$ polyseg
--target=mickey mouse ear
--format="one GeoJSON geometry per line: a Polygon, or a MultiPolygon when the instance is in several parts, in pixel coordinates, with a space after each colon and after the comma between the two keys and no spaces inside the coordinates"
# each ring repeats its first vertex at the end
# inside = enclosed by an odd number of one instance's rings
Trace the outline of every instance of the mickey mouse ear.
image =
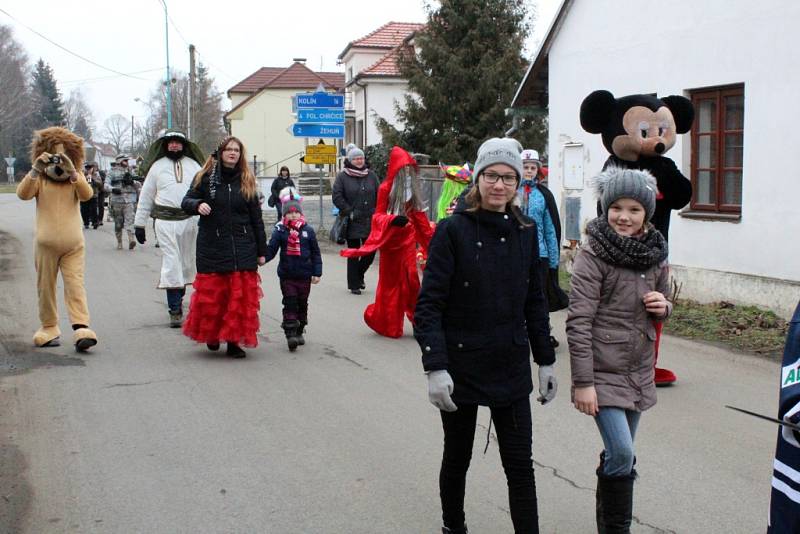
{"type": "Polygon", "coordinates": [[[595,134],[600,133],[604,130],[615,107],[616,100],[611,92],[604,90],[599,90],[591,93],[583,100],[580,109],[580,122],[583,129],[589,133],[595,134]]]}

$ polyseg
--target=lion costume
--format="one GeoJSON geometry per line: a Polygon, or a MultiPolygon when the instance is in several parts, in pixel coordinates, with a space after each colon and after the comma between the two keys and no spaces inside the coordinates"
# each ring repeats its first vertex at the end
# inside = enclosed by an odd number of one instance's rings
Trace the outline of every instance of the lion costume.
{"type": "Polygon", "coordinates": [[[37,283],[40,327],[33,336],[34,344],[39,347],[59,345],[59,333],[56,291],[57,276],[60,270],[64,286],[64,297],[73,331],[73,343],[78,351],[85,351],[97,343],[97,336],[89,327],[89,314],[84,286],[85,249],[79,202],[90,199],[93,194],[91,186],[79,170],[83,167],[84,154],[83,139],[61,127],[52,127],[35,132],[31,152],[32,169],[19,184],[16,191],[19,198],[26,201],[36,197],[36,225],[34,243],[34,252],[37,283]]]}

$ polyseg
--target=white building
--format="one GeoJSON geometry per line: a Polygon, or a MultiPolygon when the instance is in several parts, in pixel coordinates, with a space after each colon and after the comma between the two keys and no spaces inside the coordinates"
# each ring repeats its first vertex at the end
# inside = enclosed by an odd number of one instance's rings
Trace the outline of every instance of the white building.
{"type": "Polygon", "coordinates": [[[800,81],[800,53],[795,45],[795,31],[800,23],[800,3],[774,0],[758,3],[723,0],[673,0],[669,3],[635,0],[564,0],[513,101],[512,108],[529,111],[545,108],[549,117],[550,184],[565,220],[565,233],[573,234],[595,215],[595,202],[587,181],[601,170],[608,155],[599,135],[587,134],[578,123],[581,101],[593,90],[606,89],[618,97],[630,94],[684,95],[693,101],[696,115],[692,132],[679,136],[676,145],[666,154],[693,183],[694,193],[690,206],[672,214],[670,230],[670,258],[676,280],[683,284],[681,296],[706,302],[723,300],[768,307],[788,317],[800,298],[800,182],[797,159],[785,135],[792,131],[800,116],[793,103],[800,81]],[[580,210],[566,209],[573,201],[580,210]]]}
{"type": "Polygon", "coordinates": [[[339,56],[339,62],[345,65],[345,77],[347,117],[345,143],[354,142],[361,148],[382,142],[382,137],[375,124],[375,120],[380,116],[400,130],[403,126],[396,117],[395,108],[396,103],[402,104],[408,89],[407,83],[400,73],[397,62],[397,55],[400,48],[408,44],[414,33],[425,25],[416,23],[389,22],[371,33],[348,44],[339,56]]]}

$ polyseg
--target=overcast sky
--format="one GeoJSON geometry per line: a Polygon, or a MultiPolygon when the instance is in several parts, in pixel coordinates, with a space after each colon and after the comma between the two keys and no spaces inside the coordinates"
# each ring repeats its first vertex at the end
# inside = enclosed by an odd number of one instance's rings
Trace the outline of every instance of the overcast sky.
{"type": "MultiPolygon", "coordinates": [[[[336,59],[349,42],[370,32],[389,21],[425,22],[423,0],[401,0],[362,2],[300,0],[295,2],[228,0],[220,2],[200,2],[196,0],[166,0],[170,18],[169,33],[170,67],[186,72],[189,64],[188,43],[196,45],[198,61],[205,64],[222,92],[263,66],[286,67],[296,57],[305,57],[312,70],[341,71],[336,59]]],[[[143,119],[146,115],[144,106],[134,99],[146,100],[158,80],[164,80],[166,63],[164,6],[161,0],[83,0],[72,2],[50,0],[0,1],[0,8],[13,17],[0,12],[0,24],[10,25],[33,63],[41,57],[52,67],[64,99],[76,88],[81,89],[95,115],[94,131],[99,131],[106,117],[116,113],[143,119]],[[81,60],[32,32],[24,26],[32,28],[65,48],[101,66],[81,60]],[[101,67],[131,75],[121,76],[101,67]]],[[[528,41],[527,58],[534,53],[561,0],[531,0],[539,15],[535,30],[528,41]]]]}

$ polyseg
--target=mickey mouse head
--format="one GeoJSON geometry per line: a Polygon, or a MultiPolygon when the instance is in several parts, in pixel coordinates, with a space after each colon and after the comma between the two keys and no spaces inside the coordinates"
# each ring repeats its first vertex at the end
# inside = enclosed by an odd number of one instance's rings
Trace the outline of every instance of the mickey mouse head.
{"type": "Polygon", "coordinates": [[[674,146],[677,134],[682,134],[690,131],[694,116],[694,109],[690,100],[681,96],[668,96],[661,99],[651,95],[631,95],[616,99],[611,92],[604,90],[593,91],[583,100],[580,110],[580,121],[583,128],[590,133],[602,135],[603,144],[609,152],[626,161],[636,161],[642,156],[650,157],[661,156],[674,146]]]}

